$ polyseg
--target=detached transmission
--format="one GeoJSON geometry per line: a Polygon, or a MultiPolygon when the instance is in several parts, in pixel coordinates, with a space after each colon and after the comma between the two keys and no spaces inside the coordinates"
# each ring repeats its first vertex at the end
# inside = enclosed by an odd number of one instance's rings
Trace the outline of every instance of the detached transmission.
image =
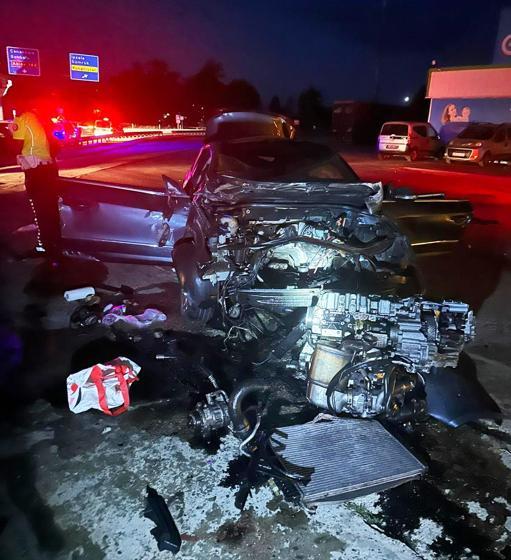
{"type": "Polygon", "coordinates": [[[301,362],[308,370],[307,397],[312,404],[336,413],[345,413],[364,418],[383,414],[388,417],[401,417],[416,414],[424,408],[424,376],[428,375],[432,367],[456,367],[464,343],[473,339],[474,329],[473,315],[466,304],[451,302],[436,303],[416,298],[384,298],[380,296],[363,296],[352,293],[322,292],[318,298],[317,304],[308,310],[306,321],[309,336],[300,356],[301,362]]]}

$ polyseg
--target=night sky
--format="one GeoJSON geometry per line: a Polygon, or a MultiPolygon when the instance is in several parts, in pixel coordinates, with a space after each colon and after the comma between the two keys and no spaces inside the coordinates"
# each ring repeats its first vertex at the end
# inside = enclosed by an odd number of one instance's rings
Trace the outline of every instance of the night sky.
{"type": "Polygon", "coordinates": [[[401,102],[405,95],[412,96],[425,81],[430,61],[435,58],[440,66],[491,64],[500,7],[510,3],[493,0],[466,0],[459,2],[416,0],[236,0],[1,0],[0,5],[0,37],[2,52],[1,71],[5,72],[5,45],[40,48],[43,77],[67,74],[67,53],[71,51],[100,55],[102,80],[138,61],[160,58],[185,76],[194,73],[210,57],[224,64],[225,79],[246,78],[258,88],[265,101],[277,93],[283,101],[311,84],[320,89],[326,101],[337,99],[375,99],[388,102],[401,102]]]}

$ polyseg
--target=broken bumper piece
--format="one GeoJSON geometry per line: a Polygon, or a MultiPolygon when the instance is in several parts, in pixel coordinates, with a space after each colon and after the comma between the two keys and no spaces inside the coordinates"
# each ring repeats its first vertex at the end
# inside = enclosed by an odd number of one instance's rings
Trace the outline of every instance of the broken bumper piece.
{"type": "Polygon", "coordinates": [[[154,522],[156,526],[151,530],[151,534],[156,538],[159,551],[168,550],[175,554],[180,551],[182,539],[165,501],[153,488],[147,485],[146,507],[143,515],[154,522]]]}

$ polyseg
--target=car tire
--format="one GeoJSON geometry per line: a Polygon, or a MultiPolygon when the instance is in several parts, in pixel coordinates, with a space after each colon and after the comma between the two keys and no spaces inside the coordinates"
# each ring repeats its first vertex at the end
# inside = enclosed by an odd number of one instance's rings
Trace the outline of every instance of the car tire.
{"type": "Polygon", "coordinates": [[[386,154],[378,153],[377,155],[377,159],[381,161],[384,160],[386,160],[388,156],[386,154]]]}
{"type": "Polygon", "coordinates": [[[212,306],[201,306],[201,302],[207,302],[210,298],[210,283],[207,281],[202,281],[198,273],[196,262],[196,252],[194,243],[189,239],[181,239],[175,245],[173,249],[172,258],[178,279],[180,291],[180,312],[181,316],[191,321],[206,323],[213,317],[216,309],[212,306]]]}
{"type": "Polygon", "coordinates": [[[479,166],[483,167],[487,167],[493,163],[493,157],[491,153],[492,152],[486,151],[488,152],[485,152],[481,160],[478,162],[479,166]]]}
{"type": "Polygon", "coordinates": [[[411,161],[413,162],[418,160],[419,158],[419,153],[417,149],[415,148],[411,148],[407,157],[407,161],[411,161]]]}

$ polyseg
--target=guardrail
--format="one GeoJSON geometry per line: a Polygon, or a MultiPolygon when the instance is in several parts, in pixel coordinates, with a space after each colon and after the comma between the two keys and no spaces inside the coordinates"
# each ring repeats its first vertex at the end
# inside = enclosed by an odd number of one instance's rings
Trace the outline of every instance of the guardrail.
{"type": "Polygon", "coordinates": [[[205,128],[173,129],[166,129],[138,127],[123,129],[123,133],[98,136],[87,136],[80,138],[79,145],[88,145],[123,142],[145,138],[164,135],[187,136],[203,136],[205,133],[205,128]]]}

